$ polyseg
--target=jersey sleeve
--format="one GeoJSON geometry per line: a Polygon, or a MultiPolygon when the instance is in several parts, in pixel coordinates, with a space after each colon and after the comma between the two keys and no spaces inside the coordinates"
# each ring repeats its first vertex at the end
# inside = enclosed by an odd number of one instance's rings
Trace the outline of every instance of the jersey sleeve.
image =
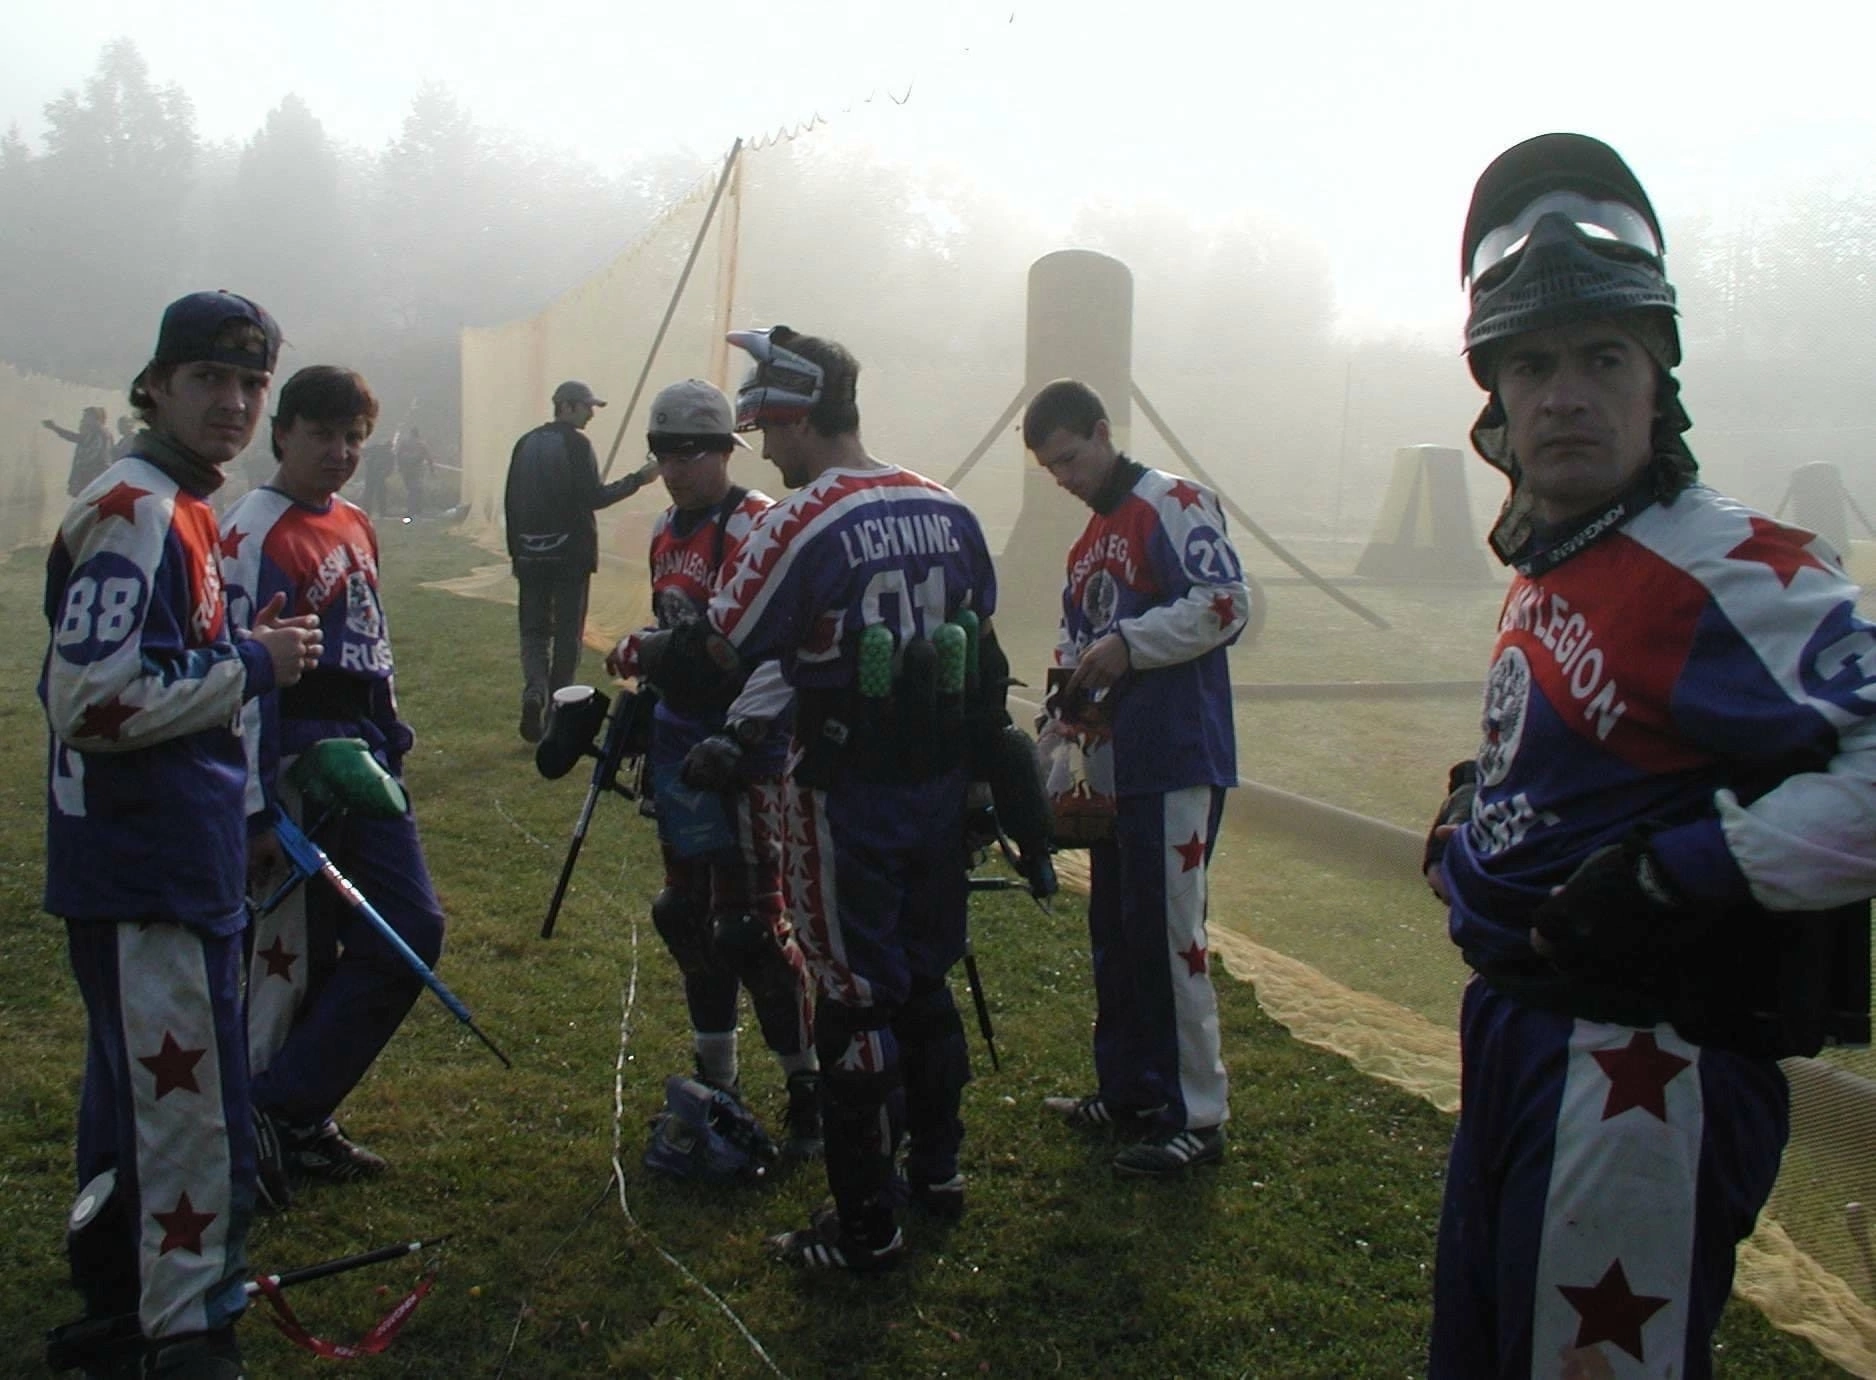
{"type": "Polygon", "coordinates": [[[1235,641],[1249,622],[1250,593],[1215,496],[1200,486],[1181,478],[1142,498],[1153,505],[1157,521],[1155,534],[1148,546],[1148,556],[1167,599],[1116,625],[1136,670],[1147,670],[1194,660],[1215,648],[1235,641]]]}
{"type": "Polygon", "coordinates": [[[272,685],[271,663],[258,643],[242,650],[223,628],[221,587],[210,518],[198,540],[187,540],[175,530],[178,502],[174,485],[155,477],[139,485],[136,468],[115,486],[72,508],[48,564],[47,615],[52,629],[43,692],[49,724],[57,737],[70,747],[90,752],[126,752],[234,721],[250,683],[272,685]]]}

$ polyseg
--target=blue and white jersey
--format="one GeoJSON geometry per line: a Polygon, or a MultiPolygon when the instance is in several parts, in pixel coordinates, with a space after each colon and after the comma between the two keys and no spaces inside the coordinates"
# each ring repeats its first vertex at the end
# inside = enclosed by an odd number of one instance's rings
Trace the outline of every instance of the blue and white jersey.
{"type": "Polygon", "coordinates": [[[1514,578],[1506,599],[1485,696],[1478,793],[1472,816],[1445,853],[1455,943],[1482,959],[1528,959],[1530,911],[1595,849],[1649,824],[1655,853],[1684,892],[1713,904],[1752,901],[1774,911],[1823,909],[1876,895],[1876,629],[1855,613],[1856,590],[1825,543],[1697,485],[1537,576],[1514,578]]]}
{"type": "Polygon", "coordinates": [[[995,611],[996,585],[991,559],[977,517],[944,486],[894,465],[873,469],[832,469],[762,513],[731,559],[708,609],[711,622],[750,662],[778,658],[786,681],[797,689],[838,689],[855,683],[859,636],[866,626],[884,624],[900,645],[925,637],[965,607],[987,620],[995,611]]]}
{"type": "MultiPolygon", "coordinates": [[[[1113,782],[1121,796],[1168,792],[1202,785],[1234,787],[1237,783],[1233,711],[1226,648],[1240,637],[1250,618],[1250,594],[1216,497],[1202,484],[1144,468],[1131,491],[1107,514],[1095,512],[1069,552],[1056,664],[1072,668],[1092,642],[1115,632],[1127,643],[1133,670],[1110,691],[1113,782]]],[[[1090,745],[1091,757],[1105,750],[1106,744],[1090,745]]]]}
{"type": "Polygon", "coordinates": [[[246,839],[243,804],[246,764],[239,726],[244,697],[273,687],[272,663],[260,643],[233,640],[225,609],[215,516],[210,505],[140,455],[115,462],[80,494],[67,514],[47,560],[45,610],[52,635],[38,689],[50,726],[45,910],[68,919],[169,919],[215,934],[233,933],[244,925],[246,839]]]}

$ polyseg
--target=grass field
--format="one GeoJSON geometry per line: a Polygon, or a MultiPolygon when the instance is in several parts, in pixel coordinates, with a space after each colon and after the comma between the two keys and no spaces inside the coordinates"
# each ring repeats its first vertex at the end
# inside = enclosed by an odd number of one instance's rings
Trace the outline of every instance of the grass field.
{"type": "MultiPolygon", "coordinates": [[[[408,775],[451,929],[441,972],[516,1063],[505,1071],[427,995],[342,1114],[352,1132],[391,1159],[394,1172],[377,1184],[314,1190],[254,1234],[253,1265],[273,1272],[393,1241],[448,1233],[436,1290],[384,1357],[356,1364],[357,1373],[420,1376],[817,1376],[1404,1377],[1422,1374],[1432,1244],[1450,1119],[1291,1037],[1262,1015],[1247,983],[1219,982],[1234,1115],[1226,1164],[1183,1184],[1126,1184],[1110,1174],[1108,1149],[1045,1122],[1040,1097],[1087,1090],[1090,1001],[1081,904],[1067,896],[1047,915],[1017,895],[980,898],[974,927],[1004,1063],[997,1074],[982,1055],[965,1103],[970,1214],[948,1231],[914,1219],[908,1265],[880,1280],[801,1278],[763,1258],[762,1236],[799,1223],[825,1191],[817,1168],[736,1192],[650,1180],[637,1161],[664,1075],[689,1067],[680,985],[643,913],[657,882],[655,839],[624,801],[602,803],[555,940],[535,936],[582,792],[584,776],[542,782],[515,733],[514,612],[420,587],[488,559],[445,531],[422,525],[385,531],[387,591],[405,713],[420,734],[408,775]],[[613,1186],[615,1142],[626,1173],[613,1186]]],[[[9,1054],[0,1105],[0,1281],[10,1302],[0,1322],[0,1371],[33,1375],[42,1331],[77,1312],[63,1279],[60,1223],[72,1192],[70,1124],[81,1057],[81,1013],[56,923],[39,912],[44,723],[31,690],[44,642],[38,553],[20,553],[0,567],[0,1044],[9,1054]]],[[[1311,853],[1265,839],[1232,902],[1306,929],[1316,899],[1346,927],[1406,905],[1400,883],[1342,877],[1311,853]]],[[[394,1264],[301,1288],[292,1301],[315,1333],[350,1340],[412,1283],[414,1268],[394,1264]]],[[[1809,1377],[1839,1372],[1736,1302],[1718,1339],[1726,1377],[1809,1377]]],[[[1340,770],[1365,780],[1372,812],[1415,822],[1428,794],[1416,764],[1340,770]]],[[[252,1316],[242,1332],[255,1376],[333,1373],[252,1316]]],[[[758,1111],[780,1115],[780,1077],[745,1019],[744,1081],[758,1111]]],[[[1285,768],[1279,735],[1301,747],[1325,736],[1292,706],[1282,729],[1247,755],[1285,768]]],[[[1272,617],[1269,679],[1321,655],[1286,649],[1284,623],[1272,617]]],[[[1298,790],[1337,772],[1327,752],[1292,778],[1298,790]]]]}

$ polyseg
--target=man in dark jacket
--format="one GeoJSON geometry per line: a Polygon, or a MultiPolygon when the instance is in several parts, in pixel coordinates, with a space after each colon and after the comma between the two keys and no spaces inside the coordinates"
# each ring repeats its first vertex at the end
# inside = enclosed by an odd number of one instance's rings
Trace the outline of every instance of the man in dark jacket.
{"type": "Polygon", "coordinates": [[[582,434],[597,408],[605,405],[584,382],[566,381],[553,394],[554,420],[523,435],[512,452],[505,493],[505,517],[508,549],[519,588],[520,649],[524,686],[519,732],[528,743],[539,741],[546,706],[553,692],[571,682],[579,658],[590,579],[597,567],[598,536],[594,512],[631,496],[659,473],[655,461],[610,484],[602,483],[592,443],[582,434]]]}

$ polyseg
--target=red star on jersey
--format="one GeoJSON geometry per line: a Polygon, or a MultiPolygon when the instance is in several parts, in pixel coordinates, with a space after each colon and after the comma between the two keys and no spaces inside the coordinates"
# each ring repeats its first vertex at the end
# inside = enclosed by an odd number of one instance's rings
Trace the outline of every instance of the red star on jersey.
{"type": "Polygon", "coordinates": [[[223,558],[229,560],[238,559],[240,547],[249,535],[236,528],[228,531],[220,540],[220,553],[223,558]]]}
{"type": "Polygon", "coordinates": [[[164,1229],[165,1234],[159,1248],[159,1254],[165,1254],[174,1249],[183,1249],[201,1255],[203,1248],[203,1232],[216,1217],[216,1213],[200,1213],[195,1211],[188,1194],[184,1192],[180,1195],[176,1207],[170,1212],[155,1212],[151,1214],[164,1229]]]}
{"type": "Polygon", "coordinates": [[[1220,630],[1227,628],[1236,620],[1234,601],[1229,595],[1219,594],[1212,599],[1210,607],[1219,624],[1220,630]]]}
{"type": "Polygon", "coordinates": [[[119,740],[121,727],[128,719],[141,711],[139,707],[124,705],[118,697],[114,696],[110,700],[102,704],[85,707],[76,731],[76,737],[92,737],[114,742],[119,740]]]}
{"type": "Polygon", "coordinates": [[[1638,1361],[1645,1361],[1640,1330],[1648,1319],[1669,1303],[1669,1299],[1635,1294],[1630,1287],[1620,1260],[1615,1260],[1595,1287],[1557,1286],[1581,1318],[1575,1344],[1580,1349],[1605,1341],[1612,1342],[1638,1361]]]}
{"type": "Polygon", "coordinates": [[[1182,508],[1190,508],[1200,503],[1202,498],[1201,491],[1189,482],[1181,479],[1168,492],[1169,496],[1179,502],[1182,508]]]}
{"type": "Polygon", "coordinates": [[[293,964],[300,956],[285,949],[283,937],[277,934],[269,947],[257,951],[257,955],[264,963],[267,977],[277,977],[291,981],[293,964]]]}
{"type": "Polygon", "coordinates": [[[137,1061],[155,1075],[155,1099],[159,1101],[171,1091],[180,1090],[196,1093],[202,1092],[194,1073],[195,1067],[206,1054],[206,1047],[191,1050],[182,1048],[170,1032],[165,1031],[159,1053],[149,1056],[139,1056],[137,1061]]]}
{"type": "Polygon", "coordinates": [[[1195,832],[1191,839],[1185,843],[1172,845],[1173,850],[1179,854],[1182,860],[1182,872],[1189,872],[1201,866],[1204,862],[1205,844],[1202,838],[1195,832]]]}
{"type": "Polygon", "coordinates": [[[138,499],[149,495],[151,491],[136,487],[126,482],[121,481],[91,502],[101,519],[114,516],[135,524],[135,504],[138,499]]]}
{"type": "Polygon", "coordinates": [[[1644,1031],[1635,1034],[1624,1049],[1595,1052],[1593,1056],[1611,1082],[1603,1112],[1603,1119],[1608,1120],[1631,1108],[1639,1108],[1666,1122],[1665,1087],[1692,1061],[1660,1049],[1653,1033],[1644,1031]]]}
{"type": "Polygon", "coordinates": [[[1179,956],[1184,959],[1188,967],[1188,975],[1194,977],[1207,973],[1209,950],[1201,946],[1195,940],[1187,949],[1179,952],[1179,956]]]}
{"type": "Polygon", "coordinates": [[[1727,559],[1752,561],[1764,564],[1777,575],[1782,587],[1789,587],[1801,567],[1826,569],[1825,564],[1805,548],[1811,534],[1783,526],[1767,518],[1755,516],[1750,519],[1751,536],[1727,553],[1727,559]]]}

